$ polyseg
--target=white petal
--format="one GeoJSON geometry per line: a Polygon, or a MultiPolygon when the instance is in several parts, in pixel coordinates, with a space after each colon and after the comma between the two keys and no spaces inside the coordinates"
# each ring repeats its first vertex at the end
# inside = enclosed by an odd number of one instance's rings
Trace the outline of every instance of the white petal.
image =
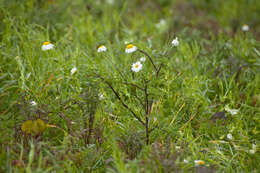
{"type": "Polygon", "coordinates": [[[34,101],[32,101],[29,103],[33,106],[36,106],[38,104],[34,101]]]}
{"type": "Polygon", "coordinates": [[[54,48],[54,45],[53,44],[50,44],[46,45],[42,45],[42,50],[44,51],[49,50],[54,48]]]}
{"type": "Polygon", "coordinates": [[[104,52],[108,49],[104,46],[100,46],[97,51],[98,52],[104,52]]]}
{"type": "Polygon", "coordinates": [[[232,140],[233,136],[232,138],[232,134],[227,134],[227,138],[230,140],[232,140]]]}
{"type": "Polygon", "coordinates": [[[75,67],[71,69],[71,75],[73,75],[77,70],[77,68],[75,67]]]}
{"type": "Polygon", "coordinates": [[[132,53],[136,51],[138,49],[136,48],[138,47],[134,46],[131,48],[126,48],[125,51],[127,53],[132,53]]]}
{"type": "Polygon", "coordinates": [[[178,37],[177,37],[172,41],[172,45],[176,47],[179,45],[178,37]]]}

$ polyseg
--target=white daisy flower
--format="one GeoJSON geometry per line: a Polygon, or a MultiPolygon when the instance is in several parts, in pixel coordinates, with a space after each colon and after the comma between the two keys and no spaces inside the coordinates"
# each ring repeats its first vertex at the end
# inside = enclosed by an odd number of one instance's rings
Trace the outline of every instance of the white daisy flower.
{"type": "Polygon", "coordinates": [[[147,58],[144,57],[140,58],[141,63],[142,62],[145,62],[147,60],[145,59],[147,58]]]}
{"type": "Polygon", "coordinates": [[[227,105],[225,108],[225,111],[229,112],[231,115],[235,115],[240,111],[237,109],[230,109],[227,105]]]}
{"type": "Polygon", "coordinates": [[[41,48],[43,51],[49,50],[54,48],[54,45],[49,42],[44,42],[41,48]]]}
{"type": "Polygon", "coordinates": [[[141,62],[137,61],[139,62],[135,62],[137,63],[132,64],[132,69],[131,67],[132,71],[137,72],[139,72],[142,68],[142,66],[141,62]]]}
{"type": "Polygon", "coordinates": [[[97,50],[97,52],[104,52],[108,49],[103,45],[100,45],[97,50]]]}
{"type": "Polygon", "coordinates": [[[77,72],[77,68],[75,67],[73,67],[70,72],[71,72],[71,76],[72,75],[77,72]]]}
{"type": "Polygon", "coordinates": [[[98,93],[100,94],[98,95],[100,100],[104,100],[105,98],[103,94],[102,93],[98,93]]]}
{"type": "Polygon", "coordinates": [[[172,41],[172,45],[176,47],[179,45],[178,37],[177,37],[172,41]]]}
{"type": "Polygon", "coordinates": [[[249,26],[247,25],[243,25],[242,27],[242,31],[247,32],[245,31],[249,31],[249,26]]]}
{"type": "Polygon", "coordinates": [[[188,163],[188,160],[186,159],[183,160],[184,163],[188,163]]]}
{"type": "Polygon", "coordinates": [[[125,52],[128,53],[132,53],[136,51],[137,49],[137,47],[132,44],[128,44],[126,47],[125,52]]]}
{"type": "Polygon", "coordinates": [[[254,144],[252,144],[252,149],[250,150],[249,151],[250,154],[255,154],[256,150],[256,145],[254,144]]]}
{"type": "Polygon", "coordinates": [[[230,140],[234,139],[233,138],[232,134],[227,134],[227,138],[230,140]]]}
{"type": "Polygon", "coordinates": [[[32,101],[29,103],[33,106],[36,106],[38,104],[34,101],[32,101]]]}
{"type": "Polygon", "coordinates": [[[166,20],[164,19],[162,19],[158,22],[160,23],[155,24],[156,28],[160,29],[160,28],[165,26],[166,24],[166,20]]]}
{"type": "Polygon", "coordinates": [[[252,150],[249,150],[250,155],[251,154],[255,154],[256,151],[254,149],[250,149],[252,150]]]}
{"type": "Polygon", "coordinates": [[[206,163],[202,160],[195,160],[194,162],[196,166],[200,166],[205,164],[206,163]]]}

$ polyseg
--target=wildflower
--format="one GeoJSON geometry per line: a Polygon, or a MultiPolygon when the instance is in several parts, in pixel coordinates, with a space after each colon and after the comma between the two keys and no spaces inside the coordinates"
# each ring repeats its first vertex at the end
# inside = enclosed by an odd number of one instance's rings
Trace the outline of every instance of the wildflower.
{"type": "Polygon", "coordinates": [[[227,138],[230,140],[232,140],[233,137],[232,134],[228,133],[230,134],[227,134],[227,138]]]}
{"type": "Polygon", "coordinates": [[[242,31],[247,32],[245,31],[249,31],[249,26],[247,25],[243,25],[242,27],[242,31]]]}
{"type": "Polygon", "coordinates": [[[255,154],[256,150],[256,145],[254,144],[252,144],[252,148],[253,149],[249,150],[250,154],[255,154]]]}
{"type": "Polygon", "coordinates": [[[250,149],[252,150],[249,150],[250,154],[255,154],[255,150],[254,149],[250,149]]]}
{"type": "Polygon", "coordinates": [[[102,93],[98,93],[100,94],[98,95],[100,100],[103,100],[105,98],[103,94],[102,93]]]}
{"type": "Polygon", "coordinates": [[[188,160],[186,159],[183,160],[184,163],[188,163],[188,160]]]}
{"type": "Polygon", "coordinates": [[[237,109],[230,109],[227,105],[225,108],[225,111],[229,112],[231,115],[235,115],[240,111],[237,109]]]}
{"type": "Polygon", "coordinates": [[[132,69],[131,67],[132,71],[137,72],[139,72],[142,68],[142,66],[141,62],[137,61],[139,62],[135,62],[137,63],[132,64],[132,69]]]}
{"type": "Polygon", "coordinates": [[[202,160],[195,160],[194,162],[196,166],[200,166],[205,164],[206,163],[202,160]]]}
{"type": "Polygon", "coordinates": [[[128,44],[126,47],[125,52],[128,53],[132,53],[136,51],[137,49],[137,47],[132,44],[128,44]]]}
{"type": "Polygon", "coordinates": [[[252,144],[252,149],[256,150],[254,149],[256,149],[256,144],[252,144]]]}
{"type": "Polygon", "coordinates": [[[166,26],[166,24],[167,24],[165,19],[161,19],[159,23],[155,24],[156,28],[160,29],[161,28],[166,26]]]}
{"type": "Polygon", "coordinates": [[[77,72],[77,68],[75,67],[73,67],[70,72],[71,72],[71,76],[72,75],[76,72],[77,72]]]}
{"type": "Polygon", "coordinates": [[[43,51],[49,50],[54,48],[54,45],[49,42],[44,42],[41,48],[42,48],[43,51]]]}
{"type": "Polygon", "coordinates": [[[104,52],[108,49],[103,45],[100,45],[97,50],[97,52],[104,52]]]}
{"type": "Polygon", "coordinates": [[[179,45],[178,37],[177,37],[172,41],[172,45],[176,47],[179,45]]]}
{"type": "Polygon", "coordinates": [[[147,60],[145,59],[147,58],[144,57],[140,58],[141,63],[142,62],[145,62],[147,60]]]}
{"type": "Polygon", "coordinates": [[[33,106],[36,106],[38,104],[34,101],[32,101],[29,103],[33,106]]]}

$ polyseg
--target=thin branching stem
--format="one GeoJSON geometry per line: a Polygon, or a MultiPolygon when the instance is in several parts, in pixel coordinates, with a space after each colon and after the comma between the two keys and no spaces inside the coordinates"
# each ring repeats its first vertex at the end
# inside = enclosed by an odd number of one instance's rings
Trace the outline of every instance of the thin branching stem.
{"type": "Polygon", "coordinates": [[[97,76],[97,77],[103,80],[113,92],[116,97],[125,108],[130,111],[135,118],[143,125],[145,126],[145,122],[139,117],[138,117],[134,111],[126,104],[124,102],[121,98],[118,92],[114,89],[112,85],[102,77],[98,75],[97,76]]]}
{"type": "Polygon", "coordinates": [[[147,58],[148,56],[148,58],[152,64],[156,71],[157,73],[158,69],[154,63],[150,55],[146,52],[140,49],[138,49],[138,51],[145,55],[147,58]]]}
{"type": "Polygon", "coordinates": [[[145,119],[146,135],[146,143],[148,146],[149,142],[149,97],[148,99],[149,95],[147,89],[148,87],[146,81],[145,82],[145,92],[144,90],[145,96],[145,119]]]}

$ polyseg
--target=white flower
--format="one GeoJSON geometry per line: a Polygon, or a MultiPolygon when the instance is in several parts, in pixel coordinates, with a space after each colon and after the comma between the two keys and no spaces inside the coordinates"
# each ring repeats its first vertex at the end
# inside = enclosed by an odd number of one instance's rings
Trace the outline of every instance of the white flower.
{"type": "Polygon", "coordinates": [[[98,95],[100,100],[101,100],[105,99],[104,95],[102,93],[98,93],[100,94],[98,95]]]}
{"type": "Polygon", "coordinates": [[[54,48],[54,45],[49,42],[44,42],[41,48],[43,51],[49,50],[54,48]]]}
{"type": "Polygon", "coordinates": [[[188,163],[188,160],[186,159],[183,160],[184,163],[188,163]]]}
{"type": "Polygon", "coordinates": [[[132,53],[136,51],[137,49],[137,47],[132,44],[128,44],[126,47],[125,52],[128,53],[132,53]]]}
{"type": "Polygon", "coordinates": [[[178,37],[177,37],[172,41],[172,45],[176,47],[179,45],[178,37]]]}
{"type": "Polygon", "coordinates": [[[196,166],[200,166],[205,164],[206,163],[202,160],[195,160],[194,162],[196,166]]]}
{"type": "Polygon", "coordinates": [[[230,140],[232,140],[233,137],[232,134],[227,134],[227,138],[230,140]]]}
{"type": "Polygon", "coordinates": [[[75,67],[73,67],[70,72],[71,72],[71,76],[72,75],[76,72],[77,72],[77,68],[75,67]]]}
{"type": "Polygon", "coordinates": [[[140,58],[141,63],[142,62],[145,62],[147,60],[145,59],[147,58],[144,57],[140,58]]]}
{"type": "Polygon", "coordinates": [[[155,24],[156,28],[160,29],[160,28],[165,26],[166,24],[166,20],[165,19],[161,19],[159,23],[155,24]]]}
{"type": "Polygon", "coordinates": [[[230,109],[227,105],[225,108],[225,111],[229,112],[231,115],[235,115],[240,111],[237,109],[230,109]]]}
{"type": "Polygon", "coordinates": [[[103,45],[100,45],[97,50],[97,52],[104,52],[108,49],[103,45]]]}
{"type": "Polygon", "coordinates": [[[256,145],[254,144],[252,144],[252,148],[253,149],[249,150],[250,154],[255,154],[256,150],[256,145]]]}
{"type": "Polygon", "coordinates": [[[243,25],[242,27],[242,31],[247,32],[245,31],[249,31],[249,26],[247,25],[243,25]]]}
{"type": "Polygon", "coordinates": [[[255,154],[256,151],[254,149],[250,149],[252,150],[249,150],[250,154],[255,154]]]}
{"type": "Polygon", "coordinates": [[[29,103],[33,106],[36,106],[38,104],[34,101],[32,101],[29,103]]]}
{"type": "Polygon", "coordinates": [[[137,61],[139,62],[135,62],[137,63],[132,64],[132,69],[131,67],[132,71],[137,72],[139,72],[142,68],[142,66],[141,62],[137,61]]]}
{"type": "Polygon", "coordinates": [[[254,149],[256,149],[256,144],[252,144],[252,149],[256,150],[254,149]]]}

